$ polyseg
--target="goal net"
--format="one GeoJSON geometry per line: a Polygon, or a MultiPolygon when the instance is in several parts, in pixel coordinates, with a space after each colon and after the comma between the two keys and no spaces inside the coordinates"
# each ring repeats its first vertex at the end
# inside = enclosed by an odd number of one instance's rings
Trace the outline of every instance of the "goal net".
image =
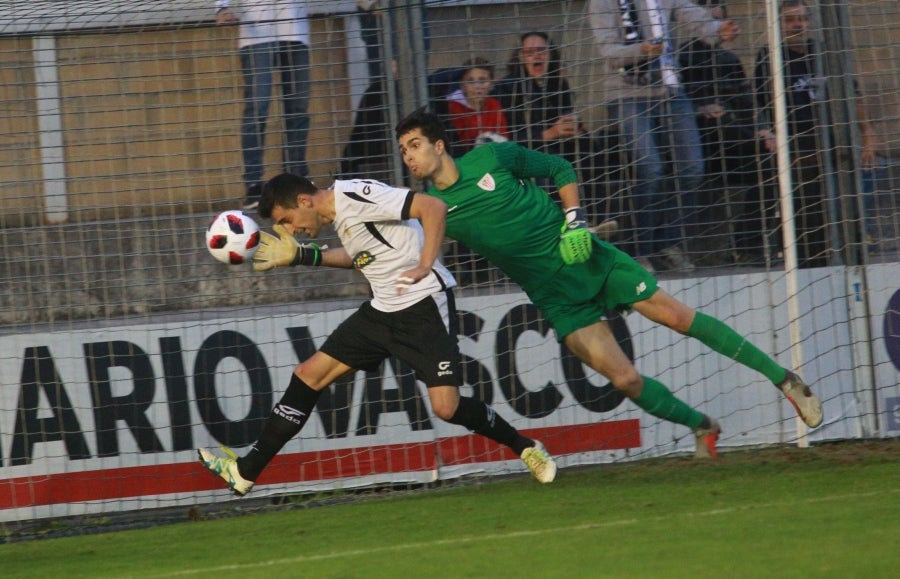
{"type": "MultiPolygon", "coordinates": [[[[196,462],[196,448],[224,445],[245,454],[300,363],[369,296],[365,279],[353,270],[301,267],[262,273],[216,262],[204,248],[204,231],[216,213],[242,207],[261,182],[285,170],[304,171],[321,188],[336,178],[363,177],[416,188],[398,155],[392,128],[402,116],[426,104],[447,120],[455,155],[491,140],[509,140],[569,159],[578,172],[586,216],[601,236],[656,270],[662,288],[681,301],[723,321],[811,384],[824,403],[825,422],[812,432],[798,425],[794,410],[766,378],[695,341],[636,315],[609,319],[616,338],[642,374],[658,379],[685,402],[722,422],[721,449],[899,435],[900,424],[900,55],[896,40],[900,11],[896,0],[807,0],[801,15],[783,16],[790,3],[729,0],[726,14],[741,30],[721,44],[711,9],[665,0],[659,36],[645,2],[389,0],[374,3],[307,1],[301,35],[279,45],[271,82],[259,76],[249,91],[246,70],[258,54],[213,1],[183,0],[139,4],[105,0],[93,2],[13,2],[0,15],[0,294],[0,518],[6,530],[41,519],[223,502],[232,496],[196,462]],[[500,103],[504,125],[484,125],[480,86],[500,103]],[[778,48],[802,24],[806,51],[778,48]],[[656,51],[665,58],[634,57],[635,50],[656,51]],[[307,70],[297,49],[298,38],[306,44],[307,70]]],[[[543,442],[563,468],[694,452],[690,429],[647,415],[565,348],[520,288],[463,244],[447,240],[443,258],[458,279],[459,339],[467,394],[483,400],[522,432],[543,442]]],[[[253,492],[260,497],[527,472],[514,453],[433,415],[425,388],[402,362],[388,360],[379,370],[349,374],[324,391],[313,417],[263,474],[253,492]]],[[[246,22],[251,10],[236,0],[226,11],[246,22]]],[[[289,23],[275,10],[263,24],[282,31],[289,23]]],[[[339,245],[335,231],[326,229],[318,243],[339,245]]]]}

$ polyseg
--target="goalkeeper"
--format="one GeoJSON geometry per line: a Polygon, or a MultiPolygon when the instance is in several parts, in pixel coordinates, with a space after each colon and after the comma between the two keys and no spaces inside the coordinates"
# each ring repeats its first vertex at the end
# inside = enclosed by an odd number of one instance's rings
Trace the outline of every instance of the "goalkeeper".
{"type": "Polygon", "coordinates": [[[349,371],[374,369],[387,358],[394,355],[414,368],[416,377],[427,386],[432,408],[436,416],[510,447],[542,484],[554,481],[556,464],[541,443],[523,436],[482,401],[460,395],[461,375],[453,293],[456,282],[437,258],[444,235],[446,205],[436,198],[368,180],[335,181],[331,189],[319,189],[305,178],[286,173],[274,177],[264,186],[258,212],[262,218],[272,218],[277,237],[264,232],[254,260],[256,271],[296,265],[356,268],[366,276],[374,296],[336,328],[317,352],[296,367],[286,391],[265,422],[260,435],[248,453],[239,459],[229,450],[224,458],[206,449],[197,449],[203,467],[222,478],[237,495],[246,495],[270,461],[309,419],[322,390],[349,371]],[[343,247],[324,250],[313,244],[302,245],[293,238],[296,231],[315,237],[323,225],[333,223],[343,247]]]}
{"type": "Polygon", "coordinates": [[[417,179],[432,183],[427,193],[442,199],[448,207],[446,234],[480,253],[519,285],[551,324],[559,338],[580,360],[601,374],[642,409],[659,418],[687,426],[695,432],[698,457],[715,456],[720,427],[717,421],[688,406],[656,379],[640,375],[617,342],[605,318],[606,312],[633,309],[649,319],[696,339],[722,354],[763,374],[785,394],[806,424],[813,428],[822,422],[821,403],[797,375],[786,369],[719,320],[688,307],[658,287],[657,280],[628,255],[589,233],[580,207],[575,173],[569,161],[509,143],[484,144],[456,160],[450,154],[441,119],[421,108],[403,119],[395,129],[403,162],[417,179]],[[553,179],[563,206],[559,208],[547,193],[531,180],[537,177],[553,179]]]}

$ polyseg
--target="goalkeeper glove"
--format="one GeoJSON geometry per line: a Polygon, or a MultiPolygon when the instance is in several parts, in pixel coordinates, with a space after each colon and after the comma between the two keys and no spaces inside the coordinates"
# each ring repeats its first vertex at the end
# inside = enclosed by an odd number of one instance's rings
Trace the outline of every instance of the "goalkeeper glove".
{"type": "Polygon", "coordinates": [[[572,207],[565,210],[566,222],[563,226],[559,248],[564,264],[571,265],[588,261],[592,251],[592,241],[590,232],[587,228],[583,209],[579,207],[572,207]]]}
{"type": "Polygon", "coordinates": [[[321,265],[322,253],[318,245],[314,244],[301,244],[290,234],[284,228],[282,224],[274,224],[273,229],[278,237],[272,235],[266,232],[261,232],[261,238],[258,250],[253,257],[253,268],[257,271],[266,271],[277,267],[303,265],[321,265]]]}

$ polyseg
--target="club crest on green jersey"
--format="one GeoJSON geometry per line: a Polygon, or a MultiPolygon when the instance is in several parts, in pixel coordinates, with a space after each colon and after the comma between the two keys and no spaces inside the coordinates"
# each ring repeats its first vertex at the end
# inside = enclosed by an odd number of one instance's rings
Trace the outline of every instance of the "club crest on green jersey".
{"type": "Polygon", "coordinates": [[[494,191],[496,185],[493,177],[490,173],[486,173],[477,183],[478,187],[486,191],[494,191]]]}

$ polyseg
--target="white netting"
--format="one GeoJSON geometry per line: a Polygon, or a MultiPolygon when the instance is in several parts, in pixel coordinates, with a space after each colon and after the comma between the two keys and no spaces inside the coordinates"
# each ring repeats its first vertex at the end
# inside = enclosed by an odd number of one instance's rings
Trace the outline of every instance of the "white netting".
{"type": "MultiPolygon", "coordinates": [[[[225,493],[195,462],[194,447],[228,444],[243,452],[287,384],[292,367],[310,354],[368,293],[363,277],[351,271],[304,268],[263,274],[215,263],[202,246],[205,227],[217,212],[240,207],[247,192],[242,154],[243,84],[236,26],[215,26],[215,1],[154,2],[0,2],[0,382],[0,490],[0,520],[15,521],[211,501],[225,493]]],[[[679,197],[670,216],[684,215],[674,240],[697,269],[660,271],[663,288],[688,304],[726,322],[785,365],[799,368],[825,400],[827,419],[812,440],[897,435],[900,403],[900,262],[900,56],[895,39],[900,13],[895,0],[810,0],[811,34],[823,51],[815,75],[826,96],[814,105],[822,205],[821,255],[802,246],[813,225],[797,221],[795,237],[778,233],[792,186],[753,132],[761,128],[785,131],[773,116],[761,124],[753,77],[759,48],[769,46],[771,21],[762,2],[731,0],[727,9],[742,31],[729,48],[747,80],[712,90],[697,107],[726,101],[751,127],[750,145],[735,148],[715,139],[715,123],[707,123],[706,174],[692,195],[679,197]],[[861,114],[865,116],[875,157],[864,167],[861,114]]],[[[608,67],[599,54],[586,2],[383,1],[377,14],[362,14],[354,1],[310,2],[310,122],[306,158],[310,177],[321,187],[337,176],[368,176],[399,184],[407,181],[391,128],[405,114],[425,104],[444,111],[464,61],[483,57],[501,80],[526,31],[542,31],[557,50],[583,136],[559,145],[579,168],[590,221],[617,220],[619,246],[664,270],[658,255],[642,255],[637,217],[646,200],[636,193],[636,148],[609,117],[608,67]],[[380,57],[375,68],[365,45],[371,31],[380,57]]],[[[466,358],[466,394],[477,393],[518,427],[542,439],[564,466],[691,450],[694,441],[686,429],[656,421],[610,390],[606,380],[566,356],[523,294],[498,271],[456,243],[446,243],[446,259],[460,279],[461,347],[466,358]]],[[[259,494],[435,480],[476,472],[499,473],[522,470],[516,458],[431,416],[425,391],[406,368],[386,366],[383,372],[361,373],[327,390],[314,419],[273,464],[259,494]]],[[[724,421],[726,447],[798,440],[791,410],[763,378],[689,339],[633,316],[616,327],[643,373],[657,377],[688,403],[724,421]]],[[[283,170],[284,112],[277,80],[266,129],[263,179],[283,170]]],[[[533,110],[509,110],[509,119],[532,119],[533,110]]],[[[787,141],[787,164],[797,161],[787,141]]],[[[332,231],[321,241],[338,243],[332,231]]]]}

